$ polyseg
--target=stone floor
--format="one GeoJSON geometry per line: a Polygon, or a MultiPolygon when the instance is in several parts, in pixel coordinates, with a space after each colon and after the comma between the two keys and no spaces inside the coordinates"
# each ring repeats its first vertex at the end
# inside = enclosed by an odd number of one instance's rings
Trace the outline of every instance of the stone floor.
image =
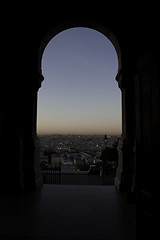
{"type": "Polygon", "coordinates": [[[0,240],[19,239],[32,239],[37,240],[42,239],[51,240],[49,239],[58,240],[91,240],[89,239],[96,240],[132,240],[136,239],[136,213],[135,205],[127,202],[121,196],[115,189],[114,186],[89,186],[85,185],[81,186],[71,185],[43,185],[43,188],[39,192],[31,194],[15,195],[7,195],[1,196],[0,207],[0,240]]]}

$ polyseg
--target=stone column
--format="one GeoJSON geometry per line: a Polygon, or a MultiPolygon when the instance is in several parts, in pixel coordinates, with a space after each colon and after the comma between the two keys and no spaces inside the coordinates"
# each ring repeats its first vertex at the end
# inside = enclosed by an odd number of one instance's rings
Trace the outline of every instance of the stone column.
{"type": "Polygon", "coordinates": [[[116,187],[119,191],[128,192],[132,191],[133,183],[132,184],[133,176],[134,148],[134,143],[133,136],[134,122],[133,117],[134,111],[133,102],[133,98],[131,86],[131,80],[127,78],[127,74],[121,70],[118,74],[117,73],[116,79],[122,92],[122,135],[120,139],[119,140],[118,149],[119,155],[117,173],[116,171],[115,185],[116,187]],[[130,81],[128,85],[127,81],[130,81]]]}
{"type": "Polygon", "coordinates": [[[23,153],[23,161],[22,165],[23,173],[23,178],[24,190],[26,190],[30,191],[35,190],[41,186],[42,186],[42,180],[41,171],[39,163],[40,158],[39,160],[40,147],[39,140],[36,133],[37,113],[37,92],[42,80],[43,80],[43,76],[39,74],[38,74],[33,77],[33,84],[29,86],[28,86],[25,97],[26,99],[24,109],[24,122],[23,131],[24,129],[23,136],[24,136],[23,141],[24,150],[23,153]]]}

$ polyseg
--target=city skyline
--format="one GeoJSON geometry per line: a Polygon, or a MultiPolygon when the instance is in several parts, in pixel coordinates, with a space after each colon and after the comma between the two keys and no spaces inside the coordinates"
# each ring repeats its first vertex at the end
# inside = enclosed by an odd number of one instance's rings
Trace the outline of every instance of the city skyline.
{"type": "Polygon", "coordinates": [[[118,61],[116,52],[113,45],[103,34],[92,29],[78,27],[66,30],[56,35],[48,44],[45,49],[42,59],[42,73],[45,78],[38,93],[37,134],[80,134],[121,135],[121,92],[115,79],[118,69],[118,61]]]}

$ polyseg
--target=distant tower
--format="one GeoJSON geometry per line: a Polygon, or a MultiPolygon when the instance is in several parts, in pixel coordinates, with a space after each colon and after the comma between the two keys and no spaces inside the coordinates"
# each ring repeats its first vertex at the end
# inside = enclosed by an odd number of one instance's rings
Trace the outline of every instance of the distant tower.
{"type": "Polygon", "coordinates": [[[106,149],[108,139],[107,136],[107,135],[104,136],[104,141],[105,147],[106,149]]]}

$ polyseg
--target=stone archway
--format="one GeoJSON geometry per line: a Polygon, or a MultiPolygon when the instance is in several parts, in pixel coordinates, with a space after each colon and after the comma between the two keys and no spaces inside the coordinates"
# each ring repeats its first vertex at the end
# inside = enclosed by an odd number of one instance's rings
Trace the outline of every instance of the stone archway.
{"type": "Polygon", "coordinates": [[[62,31],[74,27],[87,27],[98,31],[107,37],[112,43],[117,53],[118,59],[118,71],[116,79],[122,92],[122,136],[119,142],[119,148],[118,146],[119,154],[119,163],[116,176],[115,183],[116,188],[120,191],[134,191],[135,183],[135,169],[133,169],[134,161],[134,154],[133,150],[134,146],[133,147],[133,142],[130,138],[130,124],[131,126],[130,118],[127,118],[128,98],[130,98],[130,95],[127,84],[126,85],[128,76],[126,75],[126,71],[124,71],[122,58],[121,49],[118,41],[114,33],[102,25],[92,21],[88,22],[80,21],[81,22],[77,21],[73,22],[66,22],[63,24],[56,25],[54,28],[47,32],[43,39],[41,41],[39,48],[37,63],[38,74],[39,78],[39,87],[43,79],[41,68],[41,62],[43,53],[45,48],[51,39],[56,35],[62,31]]]}

